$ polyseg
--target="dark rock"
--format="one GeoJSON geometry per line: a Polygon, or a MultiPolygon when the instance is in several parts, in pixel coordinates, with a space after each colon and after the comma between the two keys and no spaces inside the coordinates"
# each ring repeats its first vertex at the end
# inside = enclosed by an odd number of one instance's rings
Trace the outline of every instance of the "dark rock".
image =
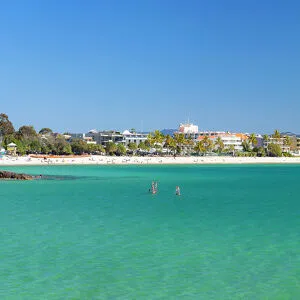
{"type": "Polygon", "coordinates": [[[25,174],[21,174],[7,171],[0,171],[0,180],[2,179],[6,179],[23,180],[32,180],[33,178],[33,176],[25,174]]]}

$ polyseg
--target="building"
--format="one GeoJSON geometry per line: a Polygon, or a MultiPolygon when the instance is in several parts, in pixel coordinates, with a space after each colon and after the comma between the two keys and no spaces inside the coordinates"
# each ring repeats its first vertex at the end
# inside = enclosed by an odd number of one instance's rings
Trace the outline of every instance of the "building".
{"type": "MultiPolygon", "coordinates": [[[[205,135],[208,137],[215,143],[218,138],[221,138],[225,149],[232,148],[233,145],[235,151],[243,151],[242,141],[249,139],[247,135],[242,133],[233,133],[222,131],[198,131],[198,126],[189,123],[187,124],[180,124],[178,131],[175,133],[180,133],[184,134],[185,139],[188,139],[194,142],[194,144],[204,139],[205,135]]],[[[192,145],[183,145],[182,148],[183,152],[187,153],[192,151],[192,145]]]]}
{"type": "Polygon", "coordinates": [[[14,143],[9,143],[7,146],[7,154],[11,155],[16,156],[17,152],[17,145],[14,143]]]}
{"type": "Polygon", "coordinates": [[[199,132],[198,135],[197,141],[199,141],[203,140],[205,136],[207,136],[215,143],[218,138],[222,140],[225,149],[228,149],[233,147],[235,151],[243,151],[243,149],[242,142],[248,138],[245,134],[241,133],[220,132],[220,131],[211,132],[207,131],[208,132],[199,132]]]}
{"type": "Polygon", "coordinates": [[[120,132],[111,130],[109,131],[102,131],[92,130],[85,134],[85,137],[91,137],[96,143],[97,144],[104,146],[109,142],[112,142],[117,144],[124,143],[123,140],[123,136],[120,132]]]}
{"type": "Polygon", "coordinates": [[[134,143],[138,145],[142,142],[145,142],[147,139],[148,134],[147,133],[143,133],[131,132],[128,130],[126,130],[122,133],[123,137],[123,142],[125,146],[128,146],[129,143],[134,143]]]}
{"type": "Polygon", "coordinates": [[[264,141],[264,148],[267,149],[269,144],[275,144],[279,145],[282,151],[283,152],[287,152],[288,154],[291,150],[289,145],[286,145],[285,140],[286,140],[285,137],[275,138],[271,136],[269,139],[264,141]]]}
{"type": "Polygon", "coordinates": [[[83,133],[68,133],[65,135],[69,136],[70,141],[71,140],[78,139],[83,140],[85,136],[85,134],[83,133]]]}
{"type": "Polygon", "coordinates": [[[198,133],[198,126],[194,125],[190,123],[186,123],[186,124],[181,123],[179,127],[178,133],[189,134],[194,134],[198,133]]]}

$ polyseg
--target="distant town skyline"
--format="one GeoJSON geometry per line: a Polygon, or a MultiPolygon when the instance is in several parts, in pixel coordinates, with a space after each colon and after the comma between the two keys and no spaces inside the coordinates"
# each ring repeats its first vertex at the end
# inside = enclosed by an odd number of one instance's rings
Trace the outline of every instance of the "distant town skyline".
{"type": "Polygon", "coordinates": [[[180,123],[189,120],[198,125],[200,130],[229,130],[235,132],[248,132],[271,133],[275,129],[300,133],[299,112],[300,42],[297,37],[300,30],[299,16],[300,2],[296,1],[212,1],[124,1],[105,2],[93,1],[17,1],[1,3],[0,19],[1,37],[0,60],[0,94],[1,112],[7,113],[16,128],[25,125],[32,125],[38,130],[44,127],[49,127],[58,132],[70,131],[77,132],[86,132],[91,129],[110,129],[123,130],[133,128],[145,131],[160,129],[177,128],[180,123]]]}

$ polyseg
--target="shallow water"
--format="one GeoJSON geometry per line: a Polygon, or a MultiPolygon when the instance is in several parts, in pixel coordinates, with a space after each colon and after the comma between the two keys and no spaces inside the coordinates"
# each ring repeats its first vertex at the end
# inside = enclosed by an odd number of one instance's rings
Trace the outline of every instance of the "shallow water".
{"type": "Polygon", "coordinates": [[[297,188],[300,180],[300,165],[235,165],[209,166],[55,166],[33,167],[7,167],[2,169],[28,173],[58,176],[57,180],[16,181],[0,181],[0,257],[1,261],[0,284],[0,299],[300,299],[300,200],[297,188]],[[151,195],[148,191],[152,180],[159,181],[159,194],[151,195]],[[178,198],[175,194],[175,185],[180,185],[182,195],[178,198]]]}

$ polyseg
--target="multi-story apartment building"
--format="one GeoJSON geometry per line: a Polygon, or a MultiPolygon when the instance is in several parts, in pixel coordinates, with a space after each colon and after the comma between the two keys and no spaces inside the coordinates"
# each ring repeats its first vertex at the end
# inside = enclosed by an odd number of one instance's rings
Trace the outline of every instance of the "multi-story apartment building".
{"type": "Polygon", "coordinates": [[[206,136],[207,136],[215,143],[218,138],[220,138],[221,139],[223,143],[225,148],[229,149],[233,146],[235,151],[243,151],[242,142],[248,138],[245,134],[239,133],[219,132],[199,132],[199,137],[198,135],[197,141],[201,141],[206,136]]]}
{"type": "Polygon", "coordinates": [[[264,148],[267,149],[269,144],[271,144],[271,143],[279,145],[282,151],[283,152],[287,152],[289,153],[291,149],[290,150],[290,146],[285,144],[285,139],[286,141],[285,137],[276,138],[272,137],[269,137],[269,139],[264,141],[264,148]]]}
{"type": "Polygon", "coordinates": [[[147,133],[143,133],[131,132],[128,130],[126,130],[122,133],[123,137],[123,142],[125,146],[128,146],[129,143],[134,143],[138,145],[142,142],[145,142],[147,139],[148,134],[147,133]]]}
{"type": "MultiPolygon", "coordinates": [[[[243,141],[248,139],[248,135],[241,133],[233,133],[221,131],[198,131],[198,126],[191,124],[187,123],[189,124],[180,124],[179,129],[176,133],[183,134],[186,139],[190,139],[195,143],[202,140],[205,136],[209,137],[214,143],[216,141],[218,137],[220,137],[223,143],[225,148],[228,148],[233,146],[235,151],[241,151],[243,150],[242,143],[243,141]]],[[[191,146],[189,145],[185,145],[181,147],[183,151],[187,152],[191,151],[191,146]]]]}
{"type": "Polygon", "coordinates": [[[98,144],[105,146],[108,142],[112,142],[117,144],[121,143],[125,143],[123,141],[123,134],[120,133],[120,132],[112,130],[108,131],[102,131],[92,130],[85,134],[86,137],[92,137],[94,142],[95,141],[98,144]]]}

